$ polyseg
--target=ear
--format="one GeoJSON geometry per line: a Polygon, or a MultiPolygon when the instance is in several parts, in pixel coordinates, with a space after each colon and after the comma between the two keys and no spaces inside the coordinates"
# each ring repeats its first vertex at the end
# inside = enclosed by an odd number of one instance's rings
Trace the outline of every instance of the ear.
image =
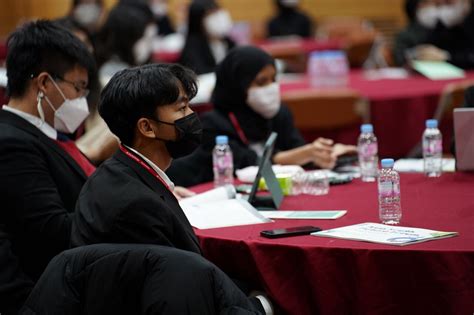
{"type": "Polygon", "coordinates": [[[136,126],[139,133],[140,134],[145,137],[150,138],[155,138],[156,136],[156,134],[152,126],[152,123],[150,119],[141,117],[137,122],[136,126]]]}
{"type": "Polygon", "coordinates": [[[46,72],[41,72],[36,78],[36,84],[38,91],[38,93],[46,94],[48,82],[50,78],[48,73],[46,72]]]}

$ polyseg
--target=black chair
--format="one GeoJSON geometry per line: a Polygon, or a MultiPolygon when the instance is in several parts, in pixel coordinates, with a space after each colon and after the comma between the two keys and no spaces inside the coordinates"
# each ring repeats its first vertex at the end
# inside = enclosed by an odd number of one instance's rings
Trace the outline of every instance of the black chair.
{"type": "Polygon", "coordinates": [[[221,314],[259,314],[258,310],[250,301],[221,270],[199,255],[169,247],[133,244],[98,244],[76,248],[63,252],[52,260],[31,293],[20,313],[25,315],[36,314],[60,315],[93,314],[221,314]]]}

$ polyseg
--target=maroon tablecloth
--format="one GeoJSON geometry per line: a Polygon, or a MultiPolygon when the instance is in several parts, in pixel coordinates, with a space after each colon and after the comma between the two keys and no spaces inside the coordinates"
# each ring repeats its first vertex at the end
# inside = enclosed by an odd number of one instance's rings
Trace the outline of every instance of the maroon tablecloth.
{"type": "MultiPolygon", "coordinates": [[[[449,83],[464,80],[464,79],[432,81],[420,75],[413,75],[403,80],[391,80],[387,79],[377,80],[367,80],[361,70],[353,70],[350,74],[349,87],[357,91],[370,101],[370,115],[379,143],[379,152],[381,157],[403,157],[419,142],[425,127],[425,120],[433,117],[443,88],[449,83]]],[[[281,83],[282,92],[312,89],[306,77],[300,76],[302,78],[281,83]]],[[[445,150],[449,148],[452,134],[452,124],[440,126],[444,136],[445,150]]],[[[474,79],[474,71],[468,71],[466,79],[474,79]]]]}
{"type": "MultiPolygon", "coordinates": [[[[332,186],[328,196],[294,196],[284,198],[281,210],[304,209],[345,209],[349,212],[342,218],[335,220],[276,220],[272,223],[207,230],[196,230],[206,257],[215,263],[232,276],[244,279],[255,285],[262,285],[274,301],[290,314],[320,314],[324,315],[351,314],[397,314],[472,314],[474,310],[474,174],[451,173],[435,179],[427,178],[420,174],[401,174],[401,194],[403,213],[401,225],[447,231],[458,231],[460,236],[401,247],[346,240],[305,236],[270,240],[259,236],[260,230],[305,225],[315,225],[325,229],[367,222],[378,222],[378,209],[376,184],[357,181],[346,185],[332,186]]],[[[210,184],[195,187],[195,191],[201,191],[211,188],[210,184]]]]}

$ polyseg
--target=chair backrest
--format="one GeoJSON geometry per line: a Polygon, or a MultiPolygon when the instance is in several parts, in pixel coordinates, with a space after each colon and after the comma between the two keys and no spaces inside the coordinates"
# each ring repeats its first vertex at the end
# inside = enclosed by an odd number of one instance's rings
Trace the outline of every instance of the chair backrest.
{"type": "Polygon", "coordinates": [[[463,105],[465,92],[467,88],[474,85],[474,80],[467,80],[465,81],[457,82],[449,84],[444,88],[440,97],[438,105],[433,118],[439,120],[440,124],[445,120],[452,121],[453,111],[454,109],[463,105]]]}
{"type": "Polygon", "coordinates": [[[294,117],[295,126],[300,130],[333,130],[361,123],[362,122],[368,107],[363,101],[359,94],[355,91],[347,89],[348,90],[320,91],[313,90],[289,92],[285,93],[282,100],[290,109],[294,117]]]}

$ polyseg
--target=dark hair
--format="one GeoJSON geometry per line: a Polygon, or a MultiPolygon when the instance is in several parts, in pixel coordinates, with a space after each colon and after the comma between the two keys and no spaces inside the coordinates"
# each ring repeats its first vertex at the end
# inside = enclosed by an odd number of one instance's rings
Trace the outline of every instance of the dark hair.
{"type": "Polygon", "coordinates": [[[153,14],[148,6],[142,3],[130,3],[120,3],[111,10],[105,23],[98,35],[97,48],[97,57],[99,66],[109,60],[113,55],[117,55],[122,61],[130,65],[135,65],[135,59],[133,53],[133,46],[143,35],[148,24],[153,23],[153,14]]]}
{"type": "MultiPolygon", "coordinates": [[[[81,4],[81,1],[83,0],[73,0],[72,4],[72,8],[74,8],[80,4],[81,4]]],[[[103,0],[96,0],[95,3],[100,4],[98,5],[103,6],[103,0]]]]}
{"type": "Polygon", "coordinates": [[[142,66],[126,69],[116,73],[102,91],[99,103],[99,112],[111,131],[126,145],[131,145],[134,137],[135,126],[138,120],[142,117],[156,118],[155,112],[157,107],[170,104],[176,102],[179,96],[179,91],[181,86],[190,100],[197,94],[197,86],[195,73],[188,69],[177,64],[150,64],[142,66]]]}
{"type": "Polygon", "coordinates": [[[219,8],[218,4],[213,0],[195,0],[189,5],[188,20],[188,31],[187,36],[189,37],[197,34],[205,38],[207,37],[203,26],[203,21],[206,14],[211,10],[219,8]]]}
{"type": "Polygon", "coordinates": [[[405,13],[408,18],[410,22],[414,22],[416,19],[416,14],[417,8],[419,4],[422,1],[418,0],[406,0],[405,3],[405,13]]]}
{"type": "Polygon", "coordinates": [[[39,21],[27,23],[9,36],[7,43],[8,47],[8,51],[6,63],[8,82],[7,90],[10,97],[18,97],[23,96],[26,90],[30,79],[35,76],[44,71],[57,76],[63,77],[65,73],[71,70],[78,65],[86,69],[90,77],[95,76],[95,63],[93,57],[88,50],[84,43],[66,29],[50,21],[40,20],[39,21]]]}

